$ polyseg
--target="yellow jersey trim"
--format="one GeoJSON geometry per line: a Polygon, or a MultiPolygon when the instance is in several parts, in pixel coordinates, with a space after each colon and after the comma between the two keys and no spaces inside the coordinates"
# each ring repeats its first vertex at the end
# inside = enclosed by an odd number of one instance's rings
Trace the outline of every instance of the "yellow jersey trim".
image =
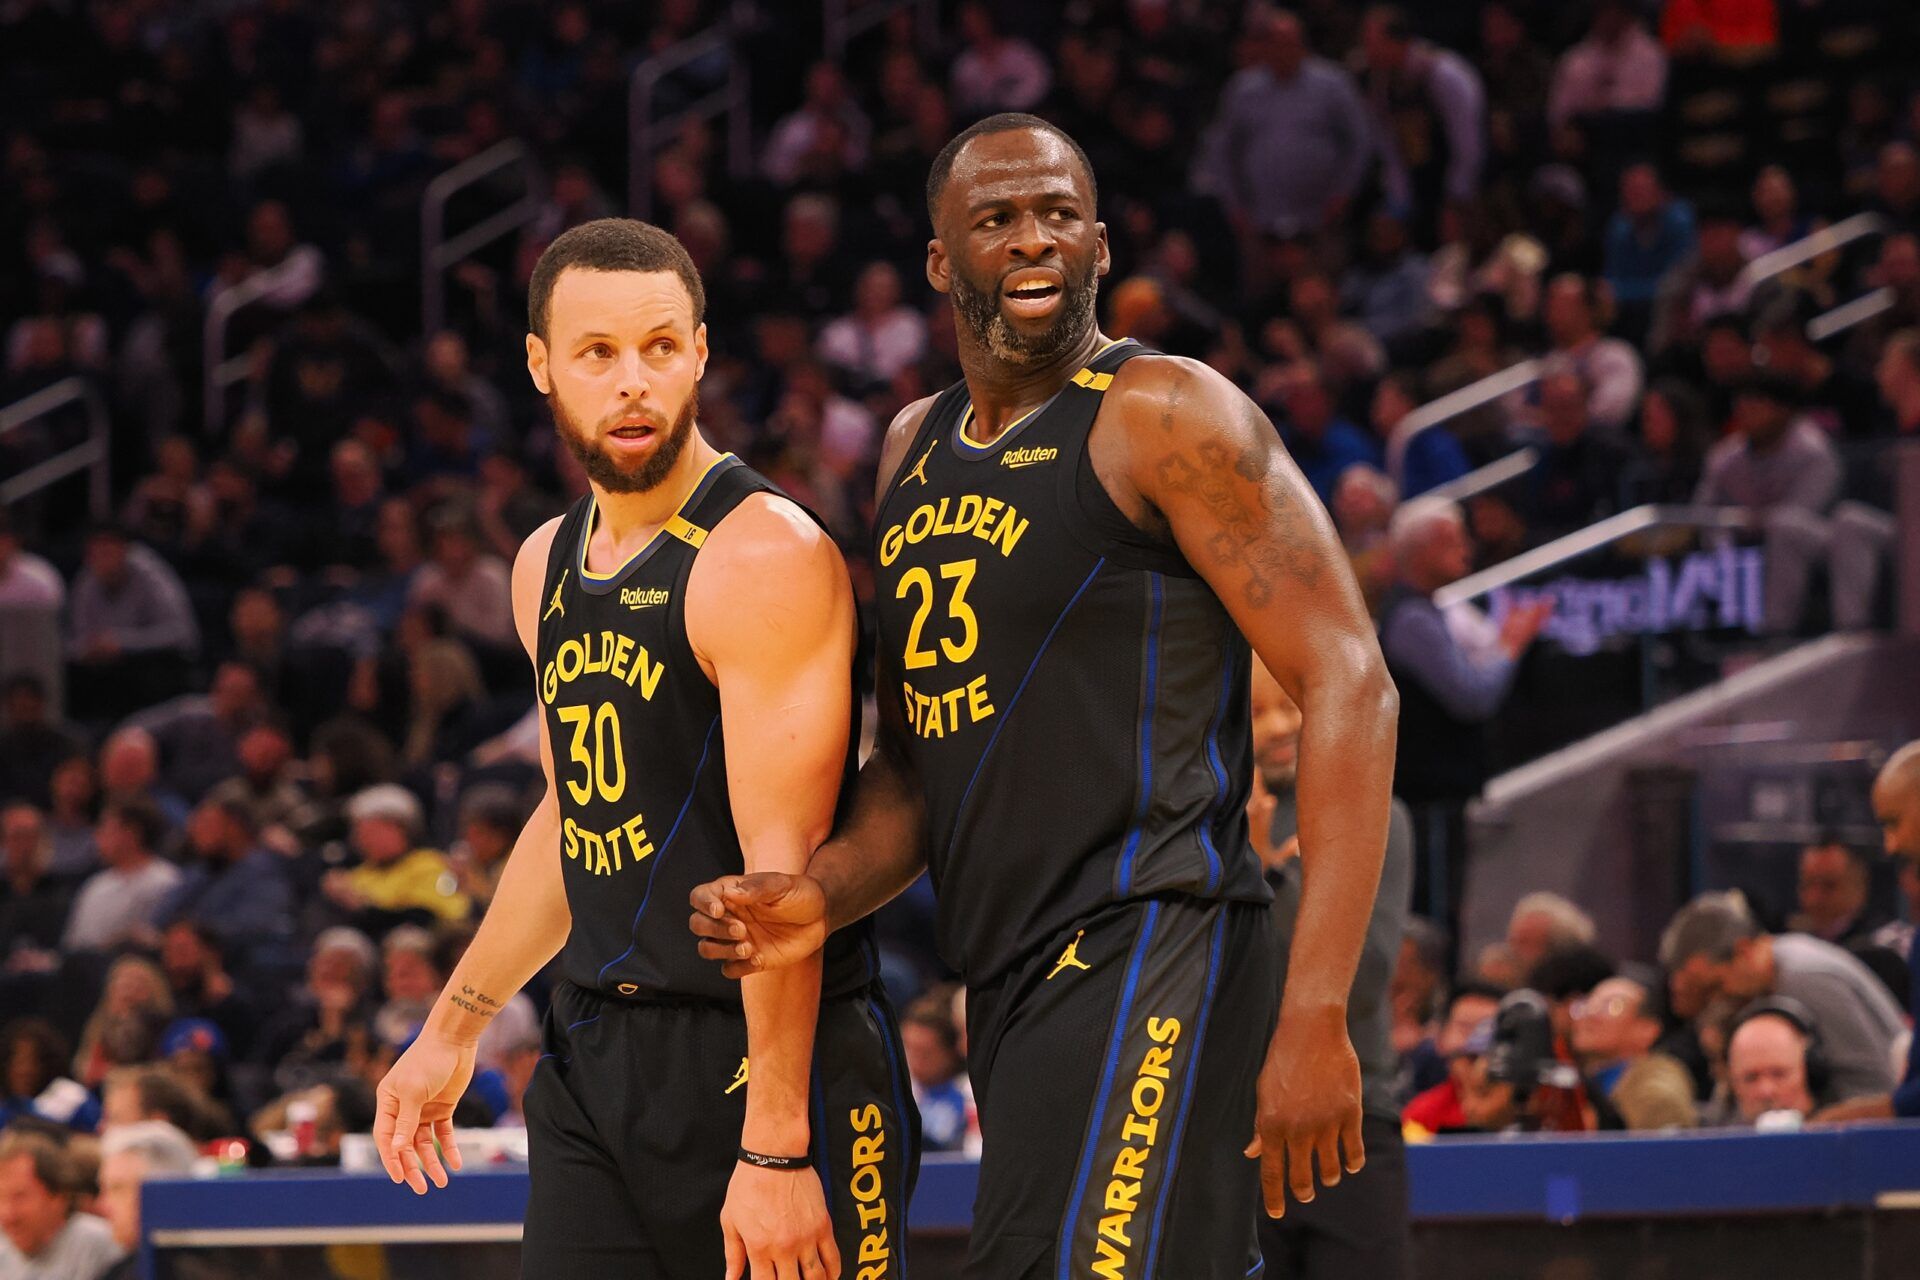
{"type": "MultiPolygon", "coordinates": [[[[1010,433],[1052,402],[1052,397],[1008,425],[993,442],[983,442],[973,438],[968,430],[974,419],[974,407],[970,402],[963,413],[958,430],[960,442],[975,449],[989,449],[994,447],[1010,433]]],[[[1113,373],[1095,374],[1090,368],[1082,367],[1070,380],[1073,384],[1099,392],[1107,391],[1113,380],[1113,373]]],[[[1132,340],[1126,337],[1108,342],[1091,356],[1089,360],[1096,360],[1115,347],[1132,340]]]]}
{"type": "Polygon", "coordinates": [[[590,571],[587,567],[587,550],[598,519],[597,496],[590,498],[589,510],[578,550],[578,568],[583,577],[598,582],[609,581],[619,576],[638,560],[655,549],[663,537],[670,536],[686,543],[697,550],[703,545],[708,531],[684,519],[685,506],[699,494],[714,471],[735,456],[731,452],[719,454],[701,474],[683,501],[680,509],[670,516],[658,533],[614,569],[604,574],[590,571]]]}

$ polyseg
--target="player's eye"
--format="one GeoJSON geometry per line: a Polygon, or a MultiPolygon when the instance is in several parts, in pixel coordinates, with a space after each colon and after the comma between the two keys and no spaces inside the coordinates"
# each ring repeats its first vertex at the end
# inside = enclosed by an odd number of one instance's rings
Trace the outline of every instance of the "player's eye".
{"type": "Polygon", "coordinates": [[[596,343],[585,350],[582,355],[594,359],[603,359],[610,358],[612,354],[611,348],[603,343],[596,343]]]}
{"type": "Polygon", "coordinates": [[[652,354],[663,357],[671,355],[676,348],[670,340],[662,339],[653,343],[649,349],[652,354]]]}
{"type": "Polygon", "coordinates": [[[1007,215],[1003,213],[993,213],[982,219],[979,225],[982,229],[992,229],[1004,224],[1007,220],[1007,215]]]}

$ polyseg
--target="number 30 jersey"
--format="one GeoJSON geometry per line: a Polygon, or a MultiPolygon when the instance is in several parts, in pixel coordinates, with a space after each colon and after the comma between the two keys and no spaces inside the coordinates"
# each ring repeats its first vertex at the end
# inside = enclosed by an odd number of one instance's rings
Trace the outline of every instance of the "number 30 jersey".
{"type": "Polygon", "coordinates": [[[1160,894],[1266,902],[1271,897],[1247,837],[1245,808],[1251,784],[1248,645],[1217,598],[1177,551],[1142,534],[1113,503],[1089,463],[1086,442],[1114,370],[1144,350],[1131,340],[1110,344],[1046,403],[982,446],[969,433],[971,406],[964,381],[943,393],[930,409],[877,513],[878,698],[891,699],[905,719],[908,749],[927,802],[929,868],[937,894],[939,944],[944,958],[976,986],[992,982],[1071,925],[1110,903],[1160,894]]]}
{"type": "MultiPolygon", "coordinates": [[[[688,644],[684,609],[687,584],[707,535],[748,496],[776,488],[730,454],[716,460],[676,514],[652,541],[609,575],[587,573],[584,553],[598,513],[591,496],[578,500],[563,518],[551,547],[538,618],[536,689],[549,734],[562,830],[559,850],[573,927],[560,959],[565,978],[582,987],[615,997],[691,996],[738,1005],[740,985],[700,956],[685,923],[694,886],[744,869],[730,804],[719,694],[688,644]]],[[[829,996],[859,988],[875,973],[864,924],[829,939],[824,990],[829,996]]]]}

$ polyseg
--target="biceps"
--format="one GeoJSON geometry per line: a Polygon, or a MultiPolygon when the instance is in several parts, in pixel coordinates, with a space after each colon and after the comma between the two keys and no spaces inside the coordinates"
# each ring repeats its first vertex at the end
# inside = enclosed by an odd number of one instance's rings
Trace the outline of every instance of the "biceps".
{"type": "Polygon", "coordinates": [[[722,723],[733,816],[748,870],[801,871],[814,847],[825,838],[831,824],[843,774],[851,725],[852,698],[847,664],[835,655],[828,655],[782,677],[753,676],[731,679],[721,672],[722,723]]]}

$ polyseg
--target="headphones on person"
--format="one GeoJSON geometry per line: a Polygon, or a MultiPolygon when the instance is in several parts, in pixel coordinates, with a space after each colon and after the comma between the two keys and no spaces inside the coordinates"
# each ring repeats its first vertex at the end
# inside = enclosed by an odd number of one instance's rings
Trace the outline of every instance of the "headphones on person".
{"type": "Polygon", "coordinates": [[[1831,1066],[1825,1054],[1817,1022],[1811,1010],[1800,1001],[1783,995],[1775,995],[1755,1000],[1741,1009],[1727,1030],[1727,1046],[1742,1026],[1758,1017],[1773,1016],[1786,1021],[1802,1034],[1804,1041],[1804,1068],[1808,1092],[1817,1102],[1824,1097],[1832,1075],[1831,1066]]]}

